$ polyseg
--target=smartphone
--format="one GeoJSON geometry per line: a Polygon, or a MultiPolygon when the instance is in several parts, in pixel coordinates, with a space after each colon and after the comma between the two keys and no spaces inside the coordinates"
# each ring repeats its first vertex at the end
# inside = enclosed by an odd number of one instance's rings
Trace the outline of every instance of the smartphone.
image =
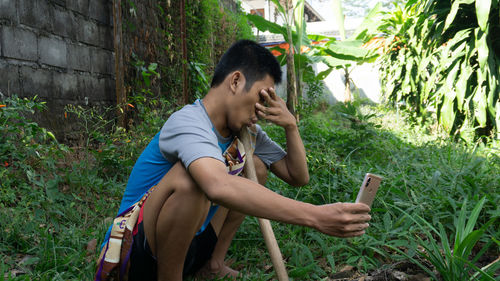
{"type": "Polygon", "coordinates": [[[380,184],[382,179],[381,177],[374,174],[368,173],[365,176],[365,177],[361,186],[355,202],[358,203],[363,203],[371,207],[373,201],[376,193],[380,184]]]}

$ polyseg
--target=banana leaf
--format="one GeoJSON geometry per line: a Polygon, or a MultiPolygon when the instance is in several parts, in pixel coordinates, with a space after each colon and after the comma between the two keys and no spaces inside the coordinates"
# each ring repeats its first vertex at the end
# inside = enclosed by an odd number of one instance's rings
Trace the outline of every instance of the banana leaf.
{"type": "Polygon", "coordinates": [[[256,27],[258,29],[261,31],[268,31],[275,34],[279,34],[283,35],[284,39],[288,37],[286,28],[275,23],[269,21],[258,15],[247,14],[246,16],[249,21],[253,23],[256,27]]]}
{"type": "Polygon", "coordinates": [[[339,29],[341,39],[343,42],[346,38],[345,33],[344,20],[344,16],[341,0],[333,0],[333,9],[336,21],[339,29]]]}
{"type": "Polygon", "coordinates": [[[375,6],[367,15],[361,24],[355,31],[350,38],[354,38],[355,40],[359,40],[366,41],[371,39],[372,34],[373,36],[377,29],[377,23],[380,19],[380,15],[382,10],[382,3],[378,2],[375,6]]]}

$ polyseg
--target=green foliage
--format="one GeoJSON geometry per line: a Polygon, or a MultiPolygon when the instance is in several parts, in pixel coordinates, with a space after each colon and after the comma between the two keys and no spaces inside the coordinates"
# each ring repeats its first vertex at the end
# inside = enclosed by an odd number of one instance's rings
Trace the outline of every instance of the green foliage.
{"type": "Polygon", "coordinates": [[[129,102],[134,103],[145,103],[147,99],[157,98],[159,97],[155,96],[151,88],[153,83],[157,80],[161,78],[158,72],[158,63],[151,63],[146,66],[146,62],[142,60],[134,53],[132,53],[132,57],[131,64],[134,68],[135,76],[133,80],[128,82],[135,86],[133,91],[130,92],[127,98],[129,102]]]}
{"type": "MultiPolygon", "coordinates": [[[[21,99],[14,96],[8,98],[0,102],[5,106],[0,108],[0,166],[1,186],[10,185],[15,186],[19,184],[36,170],[50,170],[55,168],[57,156],[60,156],[60,150],[66,150],[65,146],[59,145],[54,135],[34,122],[30,121],[29,117],[44,108],[45,104],[41,102],[35,97],[31,99],[25,98],[21,99]]],[[[15,204],[15,194],[8,194],[1,190],[0,193],[6,201],[2,200],[0,207],[5,204],[15,204]]]]}
{"type": "MultiPolygon", "coordinates": [[[[500,267],[500,261],[497,260],[481,268],[474,265],[494,242],[494,240],[489,240],[487,244],[479,247],[475,254],[472,253],[477,244],[480,240],[485,238],[485,232],[495,221],[498,217],[493,218],[478,229],[474,230],[477,220],[485,201],[484,196],[476,205],[469,215],[466,209],[467,205],[467,200],[465,200],[459,213],[456,223],[454,246],[450,242],[448,236],[442,224],[438,222],[438,230],[427,221],[419,216],[413,216],[398,207],[394,207],[403,213],[423,230],[425,240],[417,234],[413,237],[404,237],[407,239],[416,239],[423,250],[416,248],[413,249],[421,258],[433,265],[435,269],[440,275],[439,280],[451,281],[458,280],[494,280],[493,276],[496,269],[500,267]],[[470,218],[466,223],[466,217],[470,218]],[[437,236],[439,241],[434,240],[437,236]]],[[[437,281],[439,279],[433,271],[411,256],[395,247],[391,247],[410,259],[424,270],[437,281]]],[[[497,246],[500,246],[497,240],[497,246]]]]}
{"type": "MultiPolygon", "coordinates": [[[[414,237],[441,225],[448,235],[455,235],[457,221],[464,219],[458,208],[466,198],[475,203],[485,196],[482,215],[478,217],[477,224],[483,226],[484,233],[476,246],[488,244],[488,263],[496,258],[500,249],[494,242],[498,237],[498,224],[487,224],[490,219],[500,216],[500,210],[497,204],[500,196],[497,192],[490,192],[500,188],[498,147],[488,147],[482,144],[474,146],[451,142],[432,128],[414,124],[408,114],[383,108],[376,108],[356,102],[345,104],[338,104],[323,112],[312,115],[305,115],[300,124],[300,129],[306,150],[310,174],[310,184],[301,188],[288,187],[271,175],[268,187],[288,197],[316,204],[336,202],[353,202],[364,174],[371,171],[384,177],[372,209],[372,220],[366,236],[347,240],[329,237],[315,233],[319,237],[312,238],[309,230],[294,226],[274,226],[284,257],[290,257],[304,242],[313,256],[315,265],[307,270],[317,275],[310,280],[318,280],[326,276],[317,273],[322,270],[329,275],[348,263],[361,271],[368,271],[401,259],[401,254],[387,246],[395,247],[404,251],[417,262],[423,263],[415,257],[419,245],[414,237]],[[401,210],[422,218],[430,223],[420,227],[407,217],[401,210]]],[[[269,125],[266,130],[271,137],[284,146],[285,140],[282,129],[269,125]]],[[[238,257],[241,250],[251,251],[256,241],[251,239],[247,247],[236,246],[233,253],[238,257]]],[[[296,266],[309,267],[312,263],[304,252],[301,263],[288,266],[291,270],[296,266]]],[[[476,267],[483,267],[487,265],[471,258],[476,267]]],[[[250,237],[262,243],[256,234],[250,237]]],[[[470,210],[465,209],[465,217],[469,217],[470,210]]],[[[240,237],[247,237],[248,232],[243,232],[240,237]]]]}
{"type": "Polygon", "coordinates": [[[427,111],[436,111],[439,122],[446,131],[452,134],[458,134],[468,141],[473,141],[475,137],[489,136],[499,138],[500,120],[499,74],[500,70],[500,42],[496,35],[500,30],[499,1],[464,0],[444,1],[427,0],[423,1],[409,1],[404,7],[398,6],[395,11],[387,13],[378,29],[386,34],[387,51],[380,59],[384,94],[391,101],[397,103],[402,102],[404,106],[419,116],[427,111]]]}
{"type": "MultiPolygon", "coordinates": [[[[310,184],[300,188],[289,187],[272,175],[266,186],[288,197],[316,204],[339,202],[353,202],[365,172],[381,174],[384,178],[372,209],[372,221],[366,235],[350,239],[333,238],[303,227],[274,223],[274,229],[290,275],[295,280],[323,280],[349,263],[362,273],[401,259],[401,254],[387,246],[399,248],[417,262],[423,263],[418,252],[419,237],[430,246],[431,237],[421,236],[429,231],[440,249],[445,249],[441,235],[443,229],[448,239],[456,235],[464,246],[478,233],[472,225],[478,225],[481,233],[468,259],[478,268],[483,268],[497,256],[500,248],[495,242],[500,240],[497,221],[488,222],[500,215],[498,190],[500,186],[498,147],[491,144],[470,145],[451,142],[430,128],[410,123],[407,113],[364,104],[360,101],[328,107],[320,113],[304,115],[299,128],[305,145],[310,173],[310,184]],[[420,217],[429,223],[415,224],[405,213],[420,217]],[[482,205],[481,216],[477,208],[469,212],[468,205],[482,205]]],[[[43,106],[37,101],[14,99],[0,102],[6,106],[0,108],[1,161],[10,161],[8,167],[0,166],[0,226],[0,280],[7,273],[18,273],[12,280],[90,280],[95,272],[94,263],[101,240],[118,207],[132,164],[172,111],[173,105],[167,103],[163,110],[136,107],[139,122],[133,123],[129,131],[100,125],[102,111],[76,107],[68,112],[68,118],[79,118],[81,127],[87,122],[88,128],[74,128],[84,136],[80,146],[69,148],[56,142],[28,118],[31,110],[43,106]],[[97,239],[97,249],[85,250],[91,239],[97,239]]],[[[233,266],[247,274],[242,280],[273,280],[274,274],[270,268],[270,261],[256,219],[247,217],[228,253],[235,262],[233,266]]],[[[285,145],[285,137],[282,127],[263,125],[269,135],[280,144],[285,145]]],[[[482,271],[494,270],[494,265],[482,271]]],[[[474,267],[466,262],[468,270],[474,267]]]]}
{"type": "MultiPolygon", "coordinates": [[[[183,58],[181,35],[180,1],[176,0],[168,1],[153,1],[154,5],[150,8],[150,2],[129,0],[122,2],[123,7],[125,62],[125,88],[127,95],[127,101],[134,106],[143,106],[147,104],[150,110],[159,109],[163,106],[157,101],[161,99],[168,100],[171,105],[176,106],[183,103],[183,71],[184,64],[188,64],[188,90],[189,99],[193,100],[206,94],[205,87],[198,74],[202,72],[204,77],[210,77],[219,58],[228,47],[238,39],[253,39],[254,37],[240,6],[239,1],[233,10],[224,7],[217,0],[197,1],[185,1],[185,10],[187,57],[187,62],[183,58]]],[[[138,108],[127,113],[135,118],[138,111],[143,110],[138,108]]]]}
{"type": "Polygon", "coordinates": [[[239,2],[237,4],[236,11],[234,12],[228,9],[222,9],[218,0],[208,0],[206,1],[186,1],[187,44],[188,48],[188,52],[189,70],[191,75],[189,75],[189,84],[192,91],[190,94],[193,98],[199,98],[206,94],[205,88],[204,81],[199,80],[199,77],[211,77],[217,63],[224,52],[228,49],[231,44],[240,39],[255,39],[244,15],[239,2]]]}

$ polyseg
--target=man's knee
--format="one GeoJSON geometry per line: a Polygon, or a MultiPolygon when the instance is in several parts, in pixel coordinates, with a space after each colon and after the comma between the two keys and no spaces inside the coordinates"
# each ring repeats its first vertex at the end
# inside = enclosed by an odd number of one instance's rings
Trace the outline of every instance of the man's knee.
{"type": "Polygon", "coordinates": [[[202,198],[207,198],[203,192],[196,183],[183,165],[178,161],[169,171],[165,177],[161,180],[159,184],[160,186],[164,185],[165,187],[168,186],[168,188],[171,193],[176,193],[191,194],[194,196],[199,196],[202,198]]]}
{"type": "Polygon", "coordinates": [[[266,165],[265,164],[258,156],[254,155],[253,157],[254,159],[254,163],[256,171],[257,178],[259,183],[262,185],[263,185],[266,183],[268,175],[268,170],[266,165]]]}

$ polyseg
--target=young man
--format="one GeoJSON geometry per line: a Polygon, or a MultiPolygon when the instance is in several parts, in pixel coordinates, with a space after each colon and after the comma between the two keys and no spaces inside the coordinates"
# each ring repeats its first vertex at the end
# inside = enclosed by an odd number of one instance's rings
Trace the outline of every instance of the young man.
{"type": "Polygon", "coordinates": [[[340,203],[317,206],[289,199],[272,192],[263,186],[267,177],[267,169],[286,182],[295,186],[305,185],[309,178],[305,152],[295,119],[287,109],[283,100],[275,94],[274,85],[281,82],[282,75],[279,63],[268,50],[252,41],[243,40],[237,42],[224,54],[216,68],[210,89],[205,98],[185,107],[170,117],[136,162],[124,194],[119,213],[121,213],[142,198],[147,191],[154,186],[141,206],[137,222],[133,226],[133,243],[131,247],[128,274],[129,280],[182,280],[183,276],[197,272],[213,276],[227,276],[236,277],[238,273],[224,264],[224,259],[231,242],[245,214],[283,222],[311,227],[329,235],[349,237],[362,235],[370,220],[369,207],[363,204],[340,203]],[[239,131],[253,126],[257,131],[254,160],[260,184],[227,172],[227,166],[233,162],[224,152],[228,148],[239,131]],[[282,127],[285,131],[287,141],[286,153],[262,131],[256,123],[259,117],[282,127]]]}

